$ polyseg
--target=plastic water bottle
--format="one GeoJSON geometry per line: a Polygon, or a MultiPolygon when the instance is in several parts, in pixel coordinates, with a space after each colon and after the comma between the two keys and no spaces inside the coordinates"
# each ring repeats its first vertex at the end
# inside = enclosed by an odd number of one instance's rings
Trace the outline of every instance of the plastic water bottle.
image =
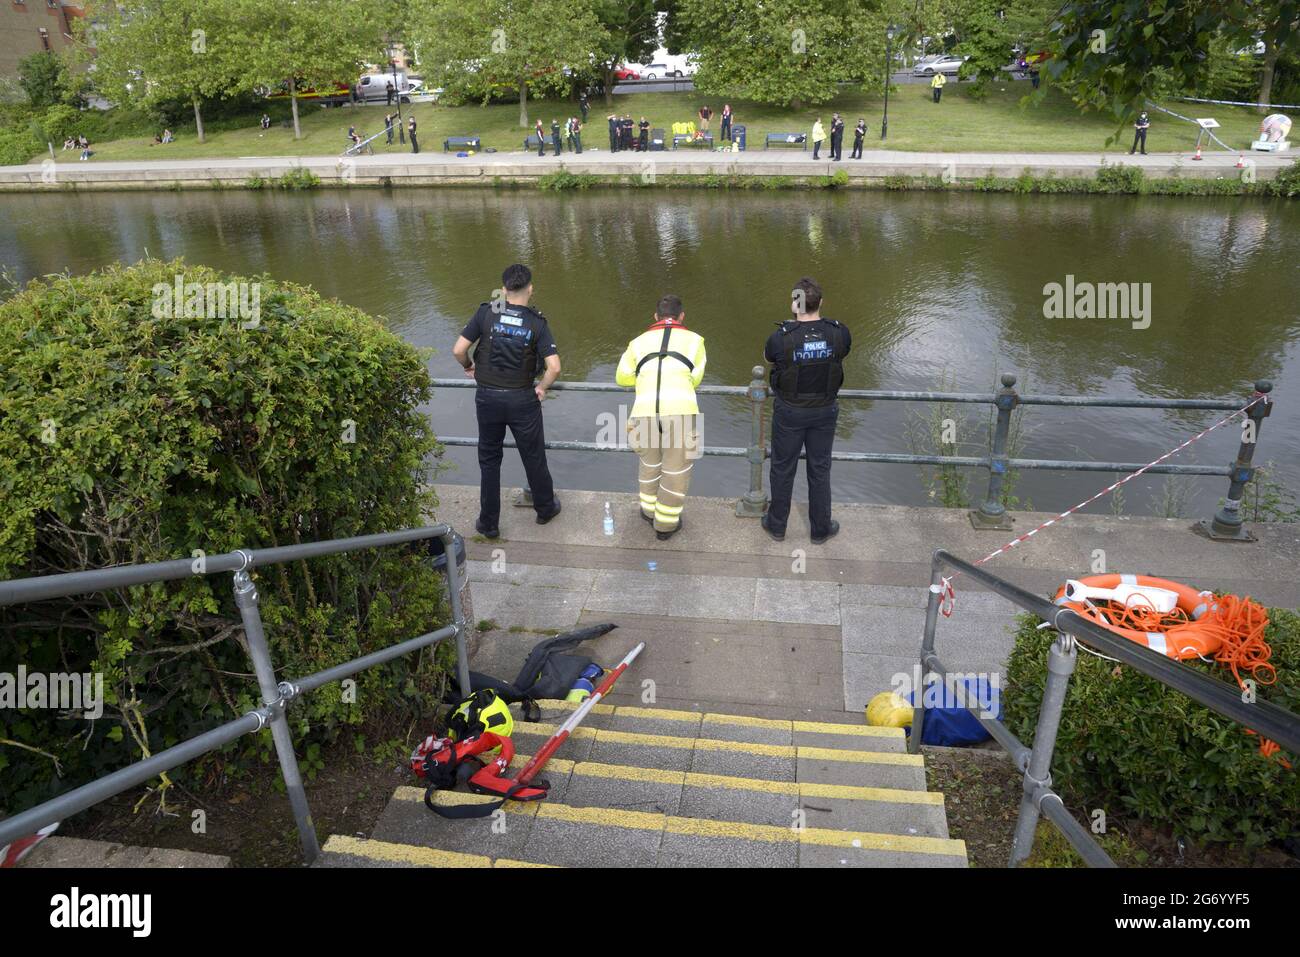
{"type": "Polygon", "coordinates": [[[603,531],[606,536],[614,536],[614,519],[610,502],[606,501],[604,507],[603,531]]]}

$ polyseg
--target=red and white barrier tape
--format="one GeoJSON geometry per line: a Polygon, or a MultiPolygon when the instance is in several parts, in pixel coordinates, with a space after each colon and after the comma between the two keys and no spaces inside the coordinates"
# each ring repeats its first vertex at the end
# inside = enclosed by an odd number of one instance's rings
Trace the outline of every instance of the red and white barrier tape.
{"type": "MultiPolygon", "coordinates": [[[[1251,401],[1240,409],[1231,413],[1163,455],[1101,490],[1094,495],[1039,525],[971,564],[979,566],[1006,552],[1040,532],[1115,490],[1181,451],[1223,425],[1248,411],[1262,400],[1266,404],[1270,401],[1267,394],[1256,392],[1251,401]]],[[[945,617],[951,617],[955,600],[955,592],[950,582],[962,573],[958,572],[941,580],[941,586],[931,586],[931,590],[941,593],[940,612],[945,617]]]]}

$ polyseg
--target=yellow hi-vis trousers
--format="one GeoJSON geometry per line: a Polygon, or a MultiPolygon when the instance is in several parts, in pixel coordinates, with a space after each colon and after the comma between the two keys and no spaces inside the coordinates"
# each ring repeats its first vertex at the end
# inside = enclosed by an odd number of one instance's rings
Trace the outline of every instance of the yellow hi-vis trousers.
{"type": "Polygon", "coordinates": [[[665,415],[629,418],[628,423],[629,446],[638,454],[640,462],[638,475],[640,507],[643,515],[653,520],[655,530],[666,532],[676,529],[679,525],[694,460],[700,455],[697,415],[665,415]]]}

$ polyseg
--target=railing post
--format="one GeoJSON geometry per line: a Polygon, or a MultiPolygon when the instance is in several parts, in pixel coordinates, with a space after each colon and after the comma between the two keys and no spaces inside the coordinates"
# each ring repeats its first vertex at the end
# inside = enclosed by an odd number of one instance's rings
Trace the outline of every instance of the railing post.
{"type": "Polygon", "coordinates": [[[932,560],[932,570],[919,663],[918,680],[913,682],[913,719],[908,740],[908,751],[914,754],[920,751],[926,709],[924,704],[927,675],[931,668],[931,660],[934,656],[936,629],[942,597],[942,566],[937,555],[932,560]]]}
{"type": "Polygon", "coordinates": [[[286,691],[292,696],[293,690],[287,686],[283,688],[277,683],[258,606],[258,596],[255,585],[245,567],[234,573],[233,591],[243,622],[247,644],[263,702],[273,714],[269,722],[283,777],[297,827],[305,863],[312,865],[319,855],[320,849],[302,781],[286,716],[286,691]]]}
{"type": "Polygon", "coordinates": [[[468,664],[468,656],[466,646],[466,633],[467,627],[460,595],[460,570],[457,557],[453,530],[448,526],[446,532],[439,536],[444,546],[444,553],[447,557],[447,573],[449,597],[455,635],[455,641],[457,657],[458,681],[462,698],[468,698],[472,692],[468,664]]]}
{"type": "Polygon", "coordinates": [[[986,498],[979,508],[968,513],[972,524],[976,529],[1010,530],[1012,521],[1001,500],[1008,459],[1007,450],[1012,412],[1020,401],[1014,387],[1017,380],[1015,375],[1006,374],[1001,377],[1003,388],[994,396],[994,403],[997,409],[997,418],[989,462],[989,480],[986,498]]]}
{"type": "Polygon", "coordinates": [[[737,503],[736,514],[740,517],[762,517],[767,509],[768,497],[763,487],[763,467],[766,457],[766,446],[764,438],[763,418],[767,392],[763,366],[755,366],[752,370],[752,379],[747,392],[751,405],[751,439],[747,456],[750,466],[750,488],[737,503]]]}
{"type": "Polygon", "coordinates": [[[1009,866],[1015,867],[1022,863],[1032,851],[1035,833],[1040,813],[1037,801],[1038,790],[1050,787],[1051,779],[1050,770],[1062,712],[1070,678],[1077,662],[1077,652],[1073,636],[1062,633],[1049,649],[1048,673],[1031,751],[1024,768],[1023,790],[1009,866]]]}
{"type": "Polygon", "coordinates": [[[1246,487],[1258,471],[1252,464],[1254,451],[1263,421],[1272,411],[1272,401],[1267,398],[1273,387],[1272,381],[1262,380],[1255,383],[1256,393],[1267,397],[1256,404],[1247,412],[1250,435],[1243,434],[1236,461],[1233,465],[1227,497],[1212,519],[1200,522],[1196,528],[1212,540],[1238,541],[1247,542],[1254,541],[1255,537],[1245,528],[1241,515],[1241,506],[1246,487]]]}

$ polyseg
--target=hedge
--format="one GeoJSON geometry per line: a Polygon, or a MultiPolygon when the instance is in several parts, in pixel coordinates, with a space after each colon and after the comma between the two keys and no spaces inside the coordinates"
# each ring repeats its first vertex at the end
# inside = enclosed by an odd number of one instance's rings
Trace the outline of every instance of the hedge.
{"type": "MultiPolygon", "coordinates": [[[[35,280],[0,309],[0,579],[279,545],[421,525],[435,504],[426,479],[439,449],[421,408],[431,390],[423,356],[363,312],[288,283],[223,275],[205,267],[151,260],[79,277],[53,276],[35,280]],[[168,309],[161,293],[179,278],[186,284],[245,283],[247,314],[193,298],[189,286],[182,309],[168,309]]],[[[0,710],[0,809],[11,813],[250,710],[258,703],[227,574],[0,610],[0,673],[103,672],[107,707],[98,722],[41,711],[0,710]]],[[[413,548],[384,550],[260,569],[256,576],[273,659],[285,677],[300,676],[436,628],[446,620],[442,579],[413,548]]],[[[442,694],[443,668],[426,654],[358,675],[355,705],[331,688],[309,695],[291,711],[299,746],[320,744],[394,705],[421,709],[442,694]]],[[[270,751],[263,734],[181,774],[243,773],[250,750],[270,751]]]]}
{"type": "MultiPolygon", "coordinates": [[[[1082,815],[1099,808],[1112,815],[1158,825],[1199,843],[1223,843],[1250,848],[1300,835],[1300,776],[1280,763],[1279,757],[1298,763],[1295,755],[1260,756],[1259,738],[1174,690],[1126,667],[1080,651],[1064,708],[1052,773],[1068,804],[1082,815]]],[[[1031,744],[1044,687],[1050,633],[1037,631],[1038,618],[1021,615],[1003,696],[1006,723],[1025,744],[1031,744]]],[[[1278,677],[1273,686],[1259,686],[1259,697],[1300,714],[1300,618],[1292,611],[1271,608],[1267,635],[1278,677]]],[[[1211,663],[1192,661],[1187,666],[1236,685],[1229,671],[1211,663]]]]}

